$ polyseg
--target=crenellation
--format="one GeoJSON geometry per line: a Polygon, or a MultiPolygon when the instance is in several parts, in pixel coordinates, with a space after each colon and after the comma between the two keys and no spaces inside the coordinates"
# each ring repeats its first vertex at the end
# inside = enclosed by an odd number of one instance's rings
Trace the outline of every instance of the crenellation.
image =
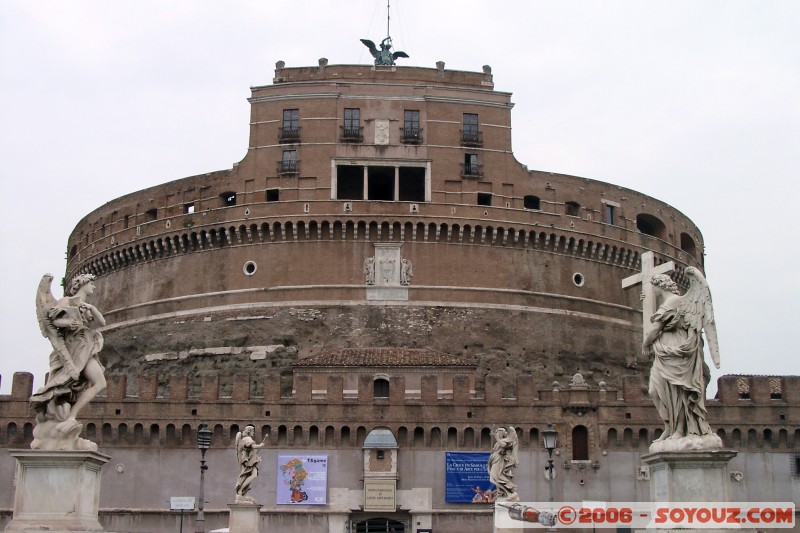
{"type": "Polygon", "coordinates": [[[735,376],[723,376],[718,379],[718,391],[717,395],[719,402],[725,405],[737,405],[740,398],[737,383],[739,378],[735,376]]]}
{"type": "Polygon", "coordinates": [[[522,405],[532,404],[534,400],[534,384],[533,375],[525,373],[517,376],[516,383],[516,392],[515,396],[518,403],[522,405]]]}
{"type": "Polygon", "coordinates": [[[439,388],[439,379],[437,375],[423,375],[421,378],[421,400],[423,405],[435,405],[439,400],[439,396],[438,392],[439,388]]]}
{"type": "Polygon", "coordinates": [[[310,403],[312,396],[312,388],[313,384],[310,374],[295,373],[293,377],[294,401],[297,403],[310,403]]]}
{"type": "Polygon", "coordinates": [[[487,405],[498,405],[502,402],[503,394],[503,385],[501,377],[496,374],[488,374],[485,379],[485,400],[487,405]]]}
{"type": "Polygon", "coordinates": [[[750,397],[753,402],[758,405],[768,405],[772,403],[770,385],[771,378],[767,376],[752,376],[750,379],[750,397]]]}
{"type": "Polygon", "coordinates": [[[189,379],[188,375],[182,374],[169,375],[168,382],[168,394],[170,402],[184,402],[188,399],[189,387],[189,379]]]}
{"type": "Polygon", "coordinates": [[[15,372],[12,379],[11,398],[18,400],[27,400],[33,394],[33,374],[26,372],[15,372]]]}
{"type": "Polygon", "coordinates": [[[781,385],[782,397],[783,402],[789,405],[795,405],[800,404],[800,376],[783,376],[781,385]]]}

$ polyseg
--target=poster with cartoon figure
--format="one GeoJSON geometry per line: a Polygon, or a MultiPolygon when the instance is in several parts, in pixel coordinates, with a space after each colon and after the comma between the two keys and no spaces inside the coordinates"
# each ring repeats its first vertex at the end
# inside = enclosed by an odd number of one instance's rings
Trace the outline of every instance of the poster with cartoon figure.
{"type": "Polygon", "coordinates": [[[327,505],[327,469],[328,459],[327,455],[278,455],[278,461],[276,503],[288,505],[327,505]]]}

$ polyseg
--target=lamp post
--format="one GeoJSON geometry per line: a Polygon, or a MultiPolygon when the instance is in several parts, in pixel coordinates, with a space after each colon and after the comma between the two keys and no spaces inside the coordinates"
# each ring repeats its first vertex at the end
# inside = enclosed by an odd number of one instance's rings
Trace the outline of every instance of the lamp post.
{"type": "Polygon", "coordinates": [[[199,497],[196,533],[205,533],[204,500],[204,474],[207,469],[205,458],[205,454],[210,446],[212,437],[212,433],[208,428],[207,424],[204,423],[200,425],[197,434],[197,442],[198,448],[201,452],[200,481],[199,497]]]}
{"type": "Polygon", "coordinates": [[[554,464],[552,457],[552,453],[557,446],[558,438],[558,433],[552,426],[552,424],[548,424],[547,429],[542,432],[543,438],[543,447],[548,451],[548,464],[545,468],[549,482],[549,502],[553,501],[554,464]]]}

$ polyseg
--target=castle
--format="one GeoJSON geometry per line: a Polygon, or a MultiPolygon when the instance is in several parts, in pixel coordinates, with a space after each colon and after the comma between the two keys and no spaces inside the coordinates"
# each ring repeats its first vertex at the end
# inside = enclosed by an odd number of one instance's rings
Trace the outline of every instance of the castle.
{"type": "MultiPolygon", "coordinates": [[[[263,503],[262,523],[289,531],[366,531],[383,523],[404,531],[490,529],[491,506],[446,502],[444,451],[488,451],[493,427],[514,425],[520,438],[519,492],[533,502],[547,498],[540,433],[551,422],[560,434],[554,489],[558,500],[647,500],[647,471],[637,460],[662,427],[643,388],[648,365],[634,358],[640,350],[642,314],[638,290],[621,288],[622,280],[640,271],[643,252],[654,251],[656,264],[675,263],[673,278],[682,286],[685,267],[703,268],[704,243],[698,227],[677,209],[637,191],[590,179],[527,169],[513,157],[510,94],[495,90],[490,66],[479,72],[396,66],[331,65],[323,58],[316,67],[291,68],[278,61],[272,85],[252,87],[249,147],[246,157],[231,169],[177,180],[111,200],[82,219],[69,237],[66,280],[85,272],[98,276],[95,305],[106,315],[104,359],[109,385],[105,398],[91,403],[84,416],[85,434],[113,459],[104,469],[101,521],[111,531],[163,531],[177,527],[168,498],[197,494],[196,429],[205,422],[214,430],[206,489],[209,528],[224,526],[235,479],[232,439],[245,423],[253,423],[270,445],[261,452],[265,465],[252,493],[263,503]],[[275,503],[275,464],[283,452],[327,455],[327,504],[299,508],[275,503]],[[395,506],[378,512],[365,502],[368,481],[394,482],[395,506]]],[[[721,377],[717,398],[707,402],[710,421],[727,446],[742,451],[732,463],[732,493],[736,501],[800,499],[800,377],[721,377]]],[[[12,480],[14,463],[6,451],[30,443],[32,377],[18,372],[10,396],[0,396],[0,477],[12,480]]],[[[10,490],[0,495],[0,509],[11,508],[10,490]]]]}

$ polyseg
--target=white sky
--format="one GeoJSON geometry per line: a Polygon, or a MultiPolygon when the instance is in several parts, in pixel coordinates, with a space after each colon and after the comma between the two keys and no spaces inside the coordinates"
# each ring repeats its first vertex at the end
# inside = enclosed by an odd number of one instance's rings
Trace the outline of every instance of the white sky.
{"type": "MultiPolygon", "coordinates": [[[[469,1],[393,0],[391,33],[396,47],[412,56],[401,65],[433,67],[441,59],[449,69],[480,71],[484,64],[492,65],[496,90],[514,92],[513,137],[516,159],[532,168],[609,181],[664,200],[688,215],[701,228],[707,248],[706,269],[714,300],[722,355],[722,373],[800,374],[800,360],[793,334],[800,318],[800,243],[795,242],[800,168],[800,1],[469,1]]],[[[0,173],[4,193],[0,261],[1,392],[8,393],[14,371],[32,371],[41,386],[50,346],[37,330],[33,296],[42,273],[63,275],[68,234],[82,217],[111,198],[185,176],[228,168],[244,157],[248,140],[249,86],[270,84],[278,59],[291,67],[314,65],[323,56],[332,64],[369,63],[373,60],[359,38],[382,39],[386,34],[385,1],[167,1],[163,0],[38,2],[6,0],[0,5],[0,173]]]]}

